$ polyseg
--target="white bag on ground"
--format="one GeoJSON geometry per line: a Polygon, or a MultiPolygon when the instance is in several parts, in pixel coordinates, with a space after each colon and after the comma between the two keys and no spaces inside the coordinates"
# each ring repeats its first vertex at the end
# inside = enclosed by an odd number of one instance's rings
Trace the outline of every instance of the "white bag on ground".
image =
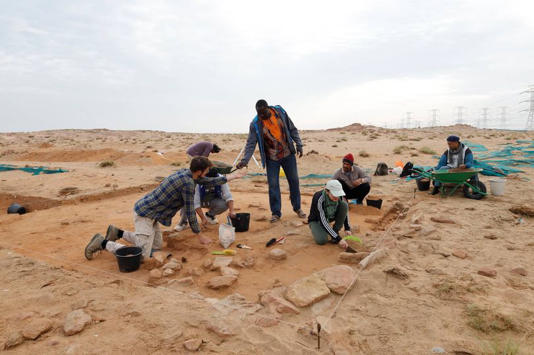
{"type": "Polygon", "coordinates": [[[226,249],[227,248],[235,241],[235,228],[232,226],[228,224],[220,224],[219,227],[219,241],[222,247],[226,249]]]}

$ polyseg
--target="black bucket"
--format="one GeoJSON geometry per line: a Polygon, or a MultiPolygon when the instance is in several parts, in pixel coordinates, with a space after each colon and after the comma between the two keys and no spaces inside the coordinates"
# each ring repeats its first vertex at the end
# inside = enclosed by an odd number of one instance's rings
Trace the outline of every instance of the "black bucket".
{"type": "Polygon", "coordinates": [[[140,266],[141,259],[142,253],[142,249],[139,247],[123,247],[116,250],[115,254],[117,259],[120,272],[132,272],[137,270],[140,266]]]}
{"type": "Polygon", "coordinates": [[[416,179],[417,186],[419,191],[425,191],[429,190],[430,186],[430,179],[426,178],[416,179]]]}
{"type": "Polygon", "coordinates": [[[250,213],[237,213],[235,218],[231,218],[232,224],[235,229],[236,232],[245,232],[249,230],[250,217],[250,213]]]}
{"type": "Polygon", "coordinates": [[[367,203],[367,206],[370,206],[375,207],[379,209],[381,209],[383,199],[374,200],[366,199],[367,203]]]}
{"type": "Polygon", "coordinates": [[[8,207],[7,212],[9,214],[13,214],[17,213],[20,214],[24,214],[27,212],[26,208],[16,203],[13,203],[8,207]]]}

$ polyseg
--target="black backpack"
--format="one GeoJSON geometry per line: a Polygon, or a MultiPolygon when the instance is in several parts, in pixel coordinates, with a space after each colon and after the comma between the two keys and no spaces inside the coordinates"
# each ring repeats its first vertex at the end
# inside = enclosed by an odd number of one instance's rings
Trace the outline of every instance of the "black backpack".
{"type": "Polygon", "coordinates": [[[388,175],[388,165],[382,162],[380,163],[378,163],[375,171],[374,176],[381,176],[388,175]]]}
{"type": "Polygon", "coordinates": [[[400,173],[400,177],[405,177],[411,175],[413,171],[413,163],[409,162],[408,162],[404,165],[401,175],[400,173]]]}

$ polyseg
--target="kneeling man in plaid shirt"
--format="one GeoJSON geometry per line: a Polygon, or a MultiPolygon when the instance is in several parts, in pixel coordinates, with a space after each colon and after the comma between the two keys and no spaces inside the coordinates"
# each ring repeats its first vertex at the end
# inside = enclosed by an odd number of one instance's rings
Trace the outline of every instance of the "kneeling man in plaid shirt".
{"type": "Polygon", "coordinates": [[[136,202],[134,209],[134,218],[135,232],[125,231],[110,224],[105,237],[97,233],[92,238],[85,249],[85,257],[89,260],[93,259],[93,254],[99,251],[106,250],[113,253],[124,245],[115,241],[121,238],[143,249],[142,255],[145,259],[150,257],[152,250],[161,249],[163,240],[159,224],[166,226],[171,226],[172,219],[179,209],[184,208],[185,215],[193,232],[198,235],[200,243],[209,244],[212,240],[200,234],[200,228],[196,216],[194,206],[194,195],[196,182],[206,186],[218,186],[242,177],[242,174],[237,173],[211,178],[206,177],[212,164],[207,157],[196,157],[191,160],[190,169],[182,169],[165,178],[157,188],[136,202]]]}

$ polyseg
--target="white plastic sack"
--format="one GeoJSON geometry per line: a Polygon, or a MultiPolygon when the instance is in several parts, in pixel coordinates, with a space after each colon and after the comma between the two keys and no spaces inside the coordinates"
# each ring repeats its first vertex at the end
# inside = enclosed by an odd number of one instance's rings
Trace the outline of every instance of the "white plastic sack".
{"type": "Polygon", "coordinates": [[[219,241],[221,245],[224,249],[227,249],[235,240],[235,228],[232,226],[228,224],[220,224],[219,227],[219,241]]]}

